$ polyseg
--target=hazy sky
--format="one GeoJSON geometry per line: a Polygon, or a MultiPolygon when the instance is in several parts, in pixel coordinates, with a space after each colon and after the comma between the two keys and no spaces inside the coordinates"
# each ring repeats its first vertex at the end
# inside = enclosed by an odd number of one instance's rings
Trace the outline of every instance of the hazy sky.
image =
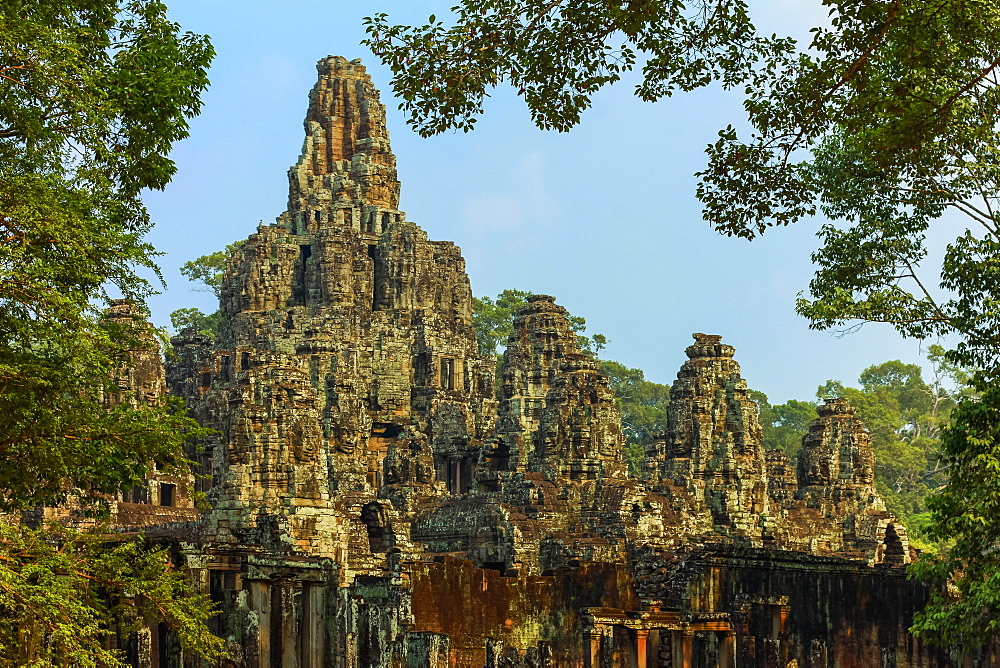
{"type": "MultiPolygon", "coordinates": [[[[409,130],[388,91],[388,73],[359,42],[364,36],[361,17],[382,10],[401,23],[421,23],[432,11],[441,16],[453,0],[235,2],[171,0],[170,16],[188,30],[210,34],[217,51],[202,115],[192,121],[191,136],[172,153],[179,170],[170,186],[145,198],[157,225],[150,239],[159,250],[168,290],[150,300],[155,323],[168,326],[170,311],[187,305],[215,311],[212,296],[197,292],[176,270],[182,263],[252,234],[260,220],[270,224],[286,207],[288,168],[295,163],[301,147],[308,92],[316,78],[315,62],[328,54],[363,59],[389,111],[388,123],[402,183],[401,209],[433,239],[454,241],[462,248],[476,296],[494,296],[507,287],[552,295],[574,314],[586,317],[590,333],[604,333],[611,342],[604,356],[644,370],[650,380],[672,383],[694,331],[719,334],[734,346],[749,386],[765,392],[773,402],[812,398],[818,385],[831,378],[853,384],[864,367],[887,360],[921,361],[919,342],[901,340],[888,326],[872,325],[843,337],[811,330],[793,311],[795,295],[807,287],[819,219],[772,230],[753,243],[720,236],[701,217],[693,174],[705,165],[704,149],[728,123],[739,124],[742,108],[737,94],[714,88],[649,104],[632,96],[633,78],[601,92],[579,126],[567,134],[539,131],[532,125],[522,102],[506,89],[495,94],[475,131],[422,139],[409,130]]],[[[774,31],[798,31],[825,16],[818,1],[790,0],[753,3],[759,23],[774,31]]]]}

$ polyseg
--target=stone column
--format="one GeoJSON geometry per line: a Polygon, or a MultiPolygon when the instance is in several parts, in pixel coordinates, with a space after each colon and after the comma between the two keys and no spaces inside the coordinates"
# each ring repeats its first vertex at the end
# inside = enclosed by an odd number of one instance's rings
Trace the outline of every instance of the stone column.
{"type": "Polygon", "coordinates": [[[257,660],[249,662],[251,666],[267,666],[270,662],[271,616],[271,604],[270,583],[266,581],[255,580],[246,583],[248,592],[248,602],[250,609],[257,615],[257,645],[256,650],[250,647],[246,648],[249,653],[257,660]]]}
{"type": "Polygon", "coordinates": [[[660,648],[662,633],[659,629],[653,629],[648,631],[647,652],[647,664],[648,668],[658,668],[659,664],[660,648]]]}
{"type": "Polygon", "coordinates": [[[326,642],[325,633],[325,586],[315,583],[308,583],[303,586],[302,599],[303,612],[302,610],[301,662],[302,668],[323,668],[326,642]]]}
{"type": "Polygon", "coordinates": [[[602,664],[601,659],[601,649],[603,634],[600,628],[595,628],[585,634],[585,657],[584,668],[601,668],[602,664]]]}
{"type": "Polygon", "coordinates": [[[298,643],[298,630],[296,622],[295,605],[295,586],[292,581],[281,581],[279,586],[280,606],[280,619],[272,621],[272,623],[280,623],[281,633],[281,654],[282,668],[299,668],[298,643]]]}
{"type": "Polygon", "coordinates": [[[148,666],[152,668],[159,668],[159,653],[157,650],[157,641],[156,634],[149,626],[138,629],[135,633],[136,651],[139,665],[148,666]]]}
{"type": "Polygon", "coordinates": [[[647,647],[649,635],[649,631],[644,629],[635,629],[636,645],[636,664],[637,668],[647,668],[648,664],[648,658],[647,647]]]}
{"type": "Polygon", "coordinates": [[[673,632],[673,664],[674,668],[692,668],[693,654],[693,645],[694,631],[687,629],[673,632]]]}
{"type": "Polygon", "coordinates": [[[735,633],[731,631],[720,633],[721,638],[719,654],[719,668],[735,668],[736,664],[736,650],[735,633]]]}

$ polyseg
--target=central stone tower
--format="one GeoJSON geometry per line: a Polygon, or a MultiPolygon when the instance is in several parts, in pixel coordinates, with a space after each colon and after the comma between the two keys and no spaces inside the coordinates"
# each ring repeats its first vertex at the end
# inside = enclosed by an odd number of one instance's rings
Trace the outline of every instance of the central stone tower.
{"type": "Polygon", "coordinates": [[[308,553],[331,555],[356,544],[359,564],[372,557],[371,545],[383,548],[408,541],[406,522],[392,522],[392,514],[411,507],[412,499],[459,494],[469,489],[477,453],[494,420],[493,363],[479,358],[472,323],[472,297],[463,259],[454,243],[432,241],[398,209],[399,184],[385,126],[385,110],[363,66],[337,56],[318,62],[319,80],[311,92],[303,153],[290,172],[289,205],[275,226],[261,226],[231,257],[222,288],[220,334],[213,352],[194,336],[180,343],[180,358],[173,379],[203,422],[222,432],[203,456],[206,473],[213,472],[213,512],[224,528],[214,538],[224,541],[231,530],[258,531],[274,522],[308,553]]]}

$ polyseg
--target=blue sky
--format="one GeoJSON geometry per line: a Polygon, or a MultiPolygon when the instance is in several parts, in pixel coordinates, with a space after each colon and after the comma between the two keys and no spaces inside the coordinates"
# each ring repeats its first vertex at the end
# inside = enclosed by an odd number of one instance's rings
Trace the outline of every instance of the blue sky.
{"type": "MultiPolygon", "coordinates": [[[[650,380],[672,383],[694,331],[719,334],[734,347],[749,385],[766,393],[773,402],[812,398],[817,386],[831,378],[853,384],[864,367],[894,358],[917,363],[922,357],[919,342],[903,340],[886,326],[870,325],[844,337],[813,331],[794,312],[794,296],[807,287],[820,219],[772,230],[752,243],[714,233],[701,217],[693,174],[705,164],[704,148],[728,122],[738,126],[742,111],[739,95],[713,88],[649,104],[632,96],[633,79],[601,91],[578,127],[566,134],[537,131],[519,99],[508,90],[496,91],[475,131],[422,139],[408,129],[388,91],[389,74],[359,42],[364,37],[362,17],[381,10],[400,23],[421,23],[432,11],[442,17],[450,2],[353,1],[223,2],[172,0],[169,15],[187,30],[209,34],[217,50],[202,114],[191,122],[191,136],[173,150],[179,171],[166,190],[145,197],[156,226],[149,239],[164,254],[159,260],[169,287],[150,301],[155,323],[168,326],[170,311],[187,305],[214,311],[212,295],[195,291],[178,271],[180,264],[252,234],[260,220],[270,224],[286,207],[288,168],[295,163],[301,147],[308,92],[316,79],[315,62],[328,54],[362,59],[382,93],[402,184],[401,209],[434,239],[454,241],[462,248],[476,296],[494,296],[507,287],[549,294],[611,342],[604,356],[644,370],[650,380]]],[[[770,31],[799,33],[825,16],[819,1],[773,0],[754,4],[755,20],[770,31]]]]}

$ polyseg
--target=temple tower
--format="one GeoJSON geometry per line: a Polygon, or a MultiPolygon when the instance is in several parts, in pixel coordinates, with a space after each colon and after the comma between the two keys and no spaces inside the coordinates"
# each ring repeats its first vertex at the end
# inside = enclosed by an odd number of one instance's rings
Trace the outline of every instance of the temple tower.
{"type": "Polygon", "coordinates": [[[463,258],[454,243],[432,241],[398,209],[399,185],[385,124],[385,109],[363,65],[330,56],[318,62],[318,80],[309,97],[303,152],[289,174],[289,206],[273,226],[262,226],[239,247],[229,261],[220,298],[222,325],[213,351],[202,350],[190,338],[178,338],[180,368],[172,370],[173,385],[222,436],[211,457],[214,507],[240,516],[228,526],[253,524],[244,511],[287,518],[287,530],[300,549],[317,554],[368,554],[370,545],[406,544],[405,522],[396,521],[392,528],[367,526],[375,520],[388,526],[393,512],[411,507],[412,498],[461,494],[469,490],[482,439],[492,428],[494,411],[492,362],[480,360],[472,325],[472,296],[463,258]]]}
{"type": "Polygon", "coordinates": [[[736,349],[721,342],[721,336],[694,333],[695,343],[686,349],[688,361],[683,364],[672,386],[667,428],[663,438],[650,446],[647,461],[652,477],[687,490],[696,503],[703,502],[711,513],[715,530],[730,533],[758,540],[768,517],[767,465],[761,437],[757,406],[750,398],[745,380],[740,375],[739,365],[733,358],[736,349]]]}

